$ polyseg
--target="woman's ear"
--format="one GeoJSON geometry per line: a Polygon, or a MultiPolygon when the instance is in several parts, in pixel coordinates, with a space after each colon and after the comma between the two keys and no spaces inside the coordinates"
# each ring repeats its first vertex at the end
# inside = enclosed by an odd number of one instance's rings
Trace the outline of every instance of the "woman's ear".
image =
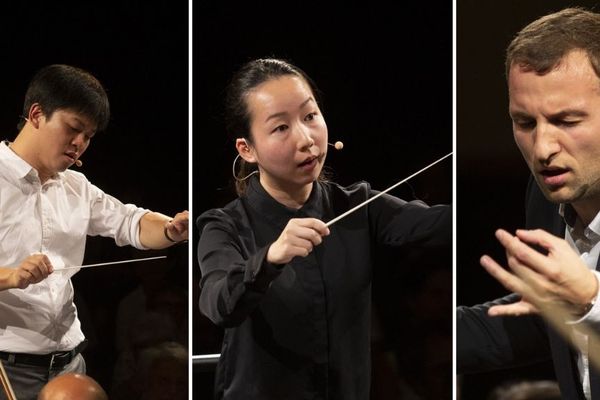
{"type": "Polygon", "coordinates": [[[253,163],[257,162],[254,151],[252,147],[248,142],[247,139],[241,138],[236,138],[236,148],[239,154],[246,162],[253,163]]]}

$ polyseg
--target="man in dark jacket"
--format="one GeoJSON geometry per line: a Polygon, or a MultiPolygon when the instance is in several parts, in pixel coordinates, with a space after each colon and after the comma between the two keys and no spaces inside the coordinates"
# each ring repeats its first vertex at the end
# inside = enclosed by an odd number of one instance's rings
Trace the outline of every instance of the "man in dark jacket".
{"type": "Polygon", "coordinates": [[[504,268],[489,256],[482,256],[481,263],[488,272],[514,294],[479,306],[458,309],[457,326],[457,350],[458,372],[473,372],[526,364],[552,357],[563,397],[570,399],[600,399],[600,377],[592,362],[596,347],[588,346],[589,332],[600,333],[600,306],[596,300],[599,292],[599,275],[596,271],[600,250],[600,48],[600,15],[580,9],[567,9],[538,19],[520,31],[507,50],[506,69],[509,91],[509,111],[513,124],[514,138],[533,175],[527,194],[527,230],[518,230],[515,236],[500,229],[495,234],[506,250],[508,269],[504,268]],[[557,335],[538,315],[540,305],[533,301],[529,293],[538,293],[550,307],[559,303],[568,313],[561,323],[565,325],[568,337],[557,335]]]}

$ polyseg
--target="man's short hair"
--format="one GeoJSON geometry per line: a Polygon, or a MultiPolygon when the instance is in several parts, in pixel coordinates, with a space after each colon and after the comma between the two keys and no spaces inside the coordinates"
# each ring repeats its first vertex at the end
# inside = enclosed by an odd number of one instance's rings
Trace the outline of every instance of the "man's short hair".
{"type": "MultiPolygon", "coordinates": [[[[29,84],[25,97],[23,109],[23,117],[27,116],[32,105],[38,103],[46,117],[50,119],[55,110],[67,109],[82,114],[96,124],[98,132],[104,130],[108,124],[110,116],[110,111],[108,98],[104,89],[99,81],[89,73],[79,68],[60,64],[53,64],[45,67],[38,71],[29,84]]],[[[19,125],[20,130],[24,123],[19,125]]]]}
{"type": "Polygon", "coordinates": [[[578,49],[586,52],[597,76],[600,77],[600,15],[582,8],[568,8],[561,11],[542,17],[531,23],[521,30],[508,46],[506,56],[506,76],[508,80],[510,69],[514,64],[542,75],[556,67],[564,56],[570,52],[578,49]]]}

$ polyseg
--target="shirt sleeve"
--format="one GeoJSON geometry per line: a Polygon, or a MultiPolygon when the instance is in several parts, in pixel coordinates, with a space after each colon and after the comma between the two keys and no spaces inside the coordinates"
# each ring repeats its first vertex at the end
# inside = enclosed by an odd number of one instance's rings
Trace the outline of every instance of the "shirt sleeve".
{"type": "MultiPolygon", "coordinates": [[[[583,324],[587,325],[591,327],[598,332],[600,332],[600,290],[596,297],[594,304],[590,310],[584,316],[579,319],[575,321],[569,321],[566,323],[574,325],[583,324]]],[[[594,275],[598,281],[600,286],[600,272],[597,271],[593,271],[594,275]]]]}
{"type": "Polygon", "coordinates": [[[225,327],[239,326],[258,305],[267,291],[271,283],[281,272],[281,267],[267,262],[266,257],[269,246],[256,249],[246,248],[240,236],[251,234],[250,232],[241,233],[230,216],[220,210],[211,210],[198,219],[198,225],[201,231],[198,249],[198,257],[202,276],[200,285],[201,289],[199,306],[201,311],[216,324],[225,327]]]}
{"type": "Polygon", "coordinates": [[[98,235],[113,238],[118,246],[130,245],[139,249],[146,249],[140,242],[139,224],[141,217],[149,211],[131,204],[124,204],[117,199],[105,193],[100,189],[88,182],[90,195],[90,218],[88,230],[88,234],[92,236],[98,235]]]}
{"type": "MultiPolygon", "coordinates": [[[[372,226],[377,235],[377,243],[387,246],[396,247],[403,247],[408,251],[422,253],[421,250],[427,251],[437,248],[452,249],[452,208],[448,205],[428,206],[420,201],[408,202],[386,194],[373,201],[369,212],[372,226]]],[[[371,190],[370,198],[378,193],[371,190]]]]}
{"type": "Polygon", "coordinates": [[[550,347],[544,324],[540,317],[533,315],[514,317],[489,317],[488,312],[489,308],[495,305],[508,304],[519,301],[520,297],[514,293],[505,297],[483,304],[471,307],[458,307],[456,319],[456,350],[457,370],[458,374],[484,372],[504,368],[520,366],[550,359],[550,347]]]}

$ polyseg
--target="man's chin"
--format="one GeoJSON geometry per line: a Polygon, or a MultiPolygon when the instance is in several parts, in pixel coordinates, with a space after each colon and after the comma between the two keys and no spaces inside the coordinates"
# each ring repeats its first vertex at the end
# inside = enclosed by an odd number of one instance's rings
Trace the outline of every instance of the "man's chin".
{"type": "Polygon", "coordinates": [[[536,174],[535,176],[536,183],[538,187],[541,191],[546,199],[551,202],[557,204],[564,203],[568,199],[571,192],[566,185],[554,186],[548,185],[544,182],[543,178],[536,174]]]}
{"type": "Polygon", "coordinates": [[[65,163],[67,164],[62,164],[57,166],[55,169],[55,173],[63,172],[67,170],[67,169],[74,164],[71,163],[65,163]]]}
{"type": "Polygon", "coordinates": [[[567,187],[563,186],[558,188],[543,186],[542,191],[546,199],[551,202],[556,204],[569,203],[574,203],[582,197],[582,192],[576,192],[567,187]]]}

